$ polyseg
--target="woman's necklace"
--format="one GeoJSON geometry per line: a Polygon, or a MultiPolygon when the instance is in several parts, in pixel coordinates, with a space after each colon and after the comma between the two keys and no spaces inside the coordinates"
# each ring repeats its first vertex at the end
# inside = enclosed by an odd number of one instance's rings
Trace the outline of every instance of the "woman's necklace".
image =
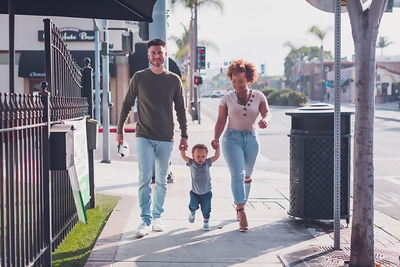
{"type": "MultiPolygon", "coordinates": [[[[241,96],[235,91],[237,97],[237,101],[239,105],[241,105],[245,106],[247,104],[249,96],[249,90],[246,89],[246,91],[244,95],[242,96],[241,96]]],[[[251,92],[250,93],[251,95],[251,92]]]]}
{"type": "Polygon", "coordinates": [[[237,98],[237,102],[238,104],[243,106],[243,116],[246,117],[247,113],[247,108],[250,107],[250,102],[252,102],[253,101],[252,96],[254,99],[255,95],[253,94],[251,88],[250,90],[246,90],[246,92],[244,96],[239,96],[236,91],[235,91],[237,98]]]}

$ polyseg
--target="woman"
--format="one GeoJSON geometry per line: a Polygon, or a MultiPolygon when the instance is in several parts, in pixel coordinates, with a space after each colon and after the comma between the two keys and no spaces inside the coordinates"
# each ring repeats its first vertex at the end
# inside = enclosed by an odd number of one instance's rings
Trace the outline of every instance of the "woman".
{"type": "Polygon", "coordinates": [[[229,66],[227,75],[231,79],[234,90],[225,95],[221,100],[219,107],[219,113],[214,132],[214,138],[211,144],[214,148],[218,146],[220,137],[224,129],[228,116],[229,118],[228,126],[223,136],[222,143],[223,155],[229,167],[231,178],[231,186],[239,222],[239,231],[248,231],[248,224],[244,208],[250,191],[250,186],[252,181],[251,176],[258,152],[258,143],[255,132],[255,123],[260,113],[262,119],[258,121],[259,128],[264,129],[269,125],[271,117],[268,106],[267,100],[263,93],[255,90],[249,89],[247,85],[255,82],[257,78],[256,69],[252,63],[240,59],[235,61],[229,66]]]}

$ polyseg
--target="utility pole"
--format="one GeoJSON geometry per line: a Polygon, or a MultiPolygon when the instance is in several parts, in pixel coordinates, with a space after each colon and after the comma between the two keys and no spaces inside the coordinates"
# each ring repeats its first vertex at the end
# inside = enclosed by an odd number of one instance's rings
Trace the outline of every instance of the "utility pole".
{"type": "Polygon", "coordinates": [[[111,163],[110,158],[109,144],[110,134],[109,130],[110,126],[109,109],[109,54],[108,31],[108,20],[103,19],[103,33],[102,52],[101,54],[103,63],[103,67],[102,71],[103,75],[102,92],[103,90],[102,97],[103,129],[103,156],[102,163],[111,163]]]}
{"type": "Polygon", "coordinates": [[[323,102],[326,94],[325,86],[323,81],[324,79],[324,71],[323,64],[324,66],[323,53],[323,42],[321,39],[320,56],[320,64],[321,62],[320,71],[320,83],[322,96],[321,97],[321,102],[323,102]]]}
{"type": "Polygon", "coordinates": [[[100,122],[101,118],[100,113],[100,48],[99,50],[100,34],[99,27],[97,23],[98,21],[97,19],[93,19],[95,35],[95,49],[94,53],[95,57],[94,68],[94,72],[95,102],[95,112],[94,119],[100,122]]]}
{"type": "Polygon", "coordinates": [[[198,119],[198,102],[197,104],[198,99],[198,95],[197,88],[194,84],[194,76],[197,69],[196,63],[197,53],[197,14],[198,0],[194,0],[193,5],[193,15],[191,23],[191,39],[190,46],[191,44],[190,66],[190,107],[192,118],[192,120],[198,119]]]}
{"type": "MultiPolygon", "coordinates": [[[[166,21],[167,19],[166,0],[157,0],[157,1],[153,9],[153,22],[149,24],[149,39],[151,40],[157,38],[159,38],[167,42],[167,23],[166,21]]],[[[164,63],[164,65],[165,69],[169,70],[168,59],[168,52],[164,63]]],[[[167,46],[167,51],[168,49],[168,44],[167,46]]]]}

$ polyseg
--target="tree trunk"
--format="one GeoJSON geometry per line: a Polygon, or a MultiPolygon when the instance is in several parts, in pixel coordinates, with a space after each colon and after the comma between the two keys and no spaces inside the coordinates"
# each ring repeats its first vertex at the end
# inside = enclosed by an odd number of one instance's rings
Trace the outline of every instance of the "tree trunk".
{"type": "Polygon", "coordinates": [[[380,22],[387,0],[373,0],[369,9],[363,10],[359,0],[351,0],[346,1],[350,19],[355,48],[356,84],[356,107],[354,141],[354,171],[353,194],[353,212],[351,238],[351,245],[350,266],[371,267],[375,266],[374,257],[374,207],[373,203],[374,181],[373,150],[373,138],[374,116],[375,103],[374,98],[375,76],[375,64],[376,42],[380,22]]]}
{"type": "Polygon", "coordinates": [[[357,89],[355,123],[354,144],[354,173],[353,196],[353,213],[351,239],[351,266],[374,266],[374,255],[373,194],[374,179],[373,156],[373,134],[374,112],[374,95],[375,61],[375,51],[374,44],[356,41],[356,67],[356,85],[357,89]]]}

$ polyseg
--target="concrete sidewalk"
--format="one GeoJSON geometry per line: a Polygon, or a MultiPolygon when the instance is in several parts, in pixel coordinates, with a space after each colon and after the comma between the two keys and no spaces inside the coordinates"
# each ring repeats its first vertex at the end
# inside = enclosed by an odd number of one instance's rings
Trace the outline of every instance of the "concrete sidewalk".
{"type": "MultiPolygon", "coordinates": [[[[190,173],[188,167],[178,160],[173,160],[172,170],[175,182],[169,184],[162,218],[166,229],[164,232],[153,232],[144,238],[138,239],[133,234],[140,221],[140,212],[137,200],[137,162],[114,161],[110,164],[95,163],[96,191],[100,193],[121,195],[122,199],[110,217],[85,266],[240,266],[341,266],[349,251],[351,228],[344,225],[341,234],[342,251],[338,254],[330,250],[333,245],[332,222],[308,222],[287,216],[289,188],[289,177],[283,174],[264,171],[258,169],[254,170],[251,195],[247,207],[249,230],[246,234],[239,232],[230,187],[230,177],[228,168],[220,164],[215,164],[211,169],[213,191],[212,208],[210,223],[211,229],[208,233],[201,230],[202,223],[201,212],[197,211],[195,224],[188,223],[188,210],[190,183],[190,173]]],[[[400,222],[375,211],[375,244],[380,262],[393,262],[392,266],[400,266],[398,259],[400,255],[400,222]]],[[[215,123],[203,115],[201,125],[189,123],[190,146],[197,142],[208,143],[215,123]]],[[[180,158],[176,143],[172,158],[180,158]]],[[[217,162],[225,162],[222,156],[217,162]]],[[[400,112],[393,111],[395,115],[400,112]]]]}

